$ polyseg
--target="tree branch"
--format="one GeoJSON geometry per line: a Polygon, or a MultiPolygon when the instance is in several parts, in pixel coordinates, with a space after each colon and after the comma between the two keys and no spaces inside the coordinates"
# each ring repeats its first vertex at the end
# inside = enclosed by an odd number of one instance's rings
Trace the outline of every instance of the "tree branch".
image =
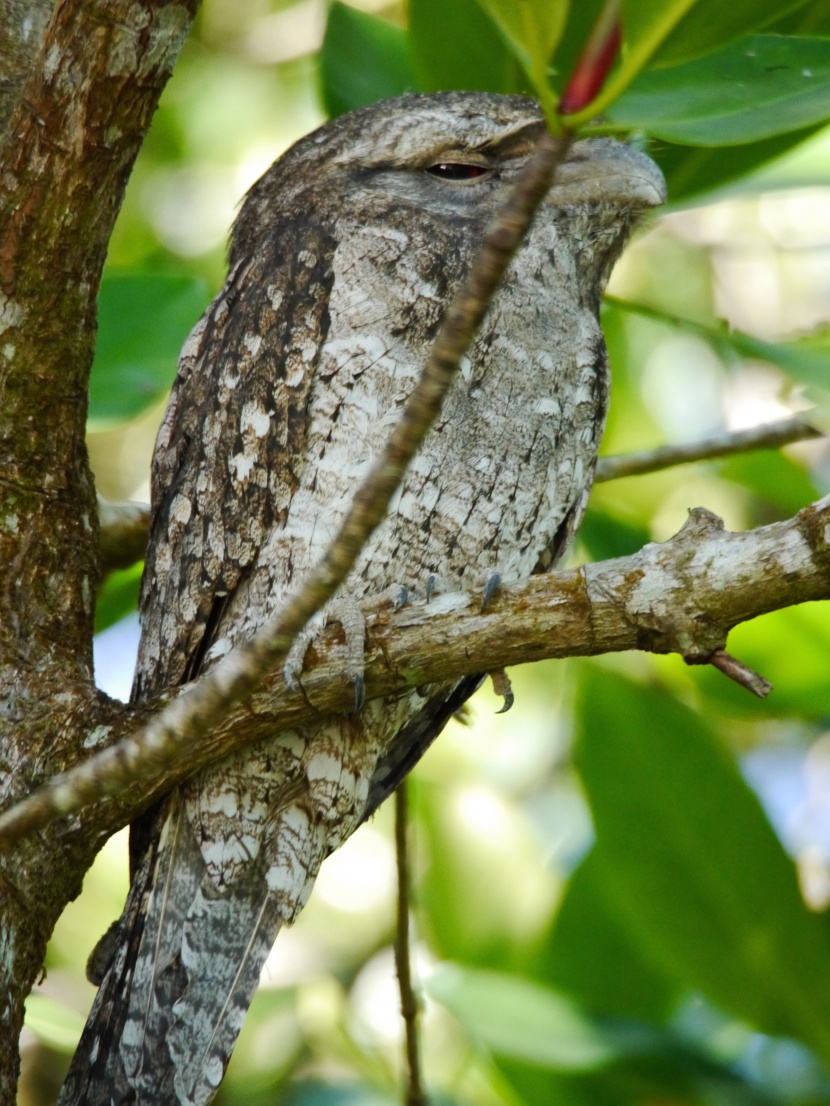
{"type": "Polygon", "coordinates": [[[406,1082],[404,1101],[405,1106],[428,1106],[421,1078],[418,1026],[419,1004],[413,987],[409,925],[410,891],[410,881],[408,847],[408,781],[405,777],[395,792],[395,831],[397,874],[397,921],[394,949],[401,1004],[401,1013],[405,1032],[406,1082]]]}
{"type": "MultiPolygon", "coordinates": [[[[413,603],[400,611],[370,611],[367,618],[366,697],[387,697],[429,683],[449,683],[463,676],[542,659],[593,655],[635,649],[659,653],[677,652],[691,663],[706,663],[725,646],[729,631],[737,624],[797,603],[830,598],[830,495],[789,520],[742,533],[730,533],[712,513],[697,508],[677,535],[665,543],[650,543],[634,555],[505,585],[482,613],[478,598],[460,592],[413,603]]],[[[11,842],[59,817],[117,795],[91,812],[97,826],[111,832],[131,819],[164,791],[240,746],[331,713],[346,712],[353,706],[353,688],[344,675],[345,648],[340,630],[332,626],[308,653],[302,693],[287,690],[281,673],[271,673],[256,693],[232,710],[197,743],[181,743],[171,759],[130,733],[137,721],[164,708],[170,695],[141,707],[121,707],[101,738],[112,745],[0,816],[0,846],[7,848],[11,842]]],[[[189,693],[199,696],[204,680],[189,693]]]]}
{"type": "Polygon", "coordinates": [[[740,661],[723,650],[715,650],[708,659],[708,663],[710,663],[725,675],[761,699],[766,698],[773,689],[772,684],[740,661]]]}
{"type": "Polygon", "coordinates": [[[4,130],[21,87],[38,52],[46,27],[55,5],[55,0],[0,0],[0,25],[4,33],[0,37],[0,131],[4,130]]]}
{"type": "Polygon", "coordinates": [[[118,569],[126,569],[142,560],[145,556],[150,524],[150,505],[132,501],[118,502],[108,500],[98,494],[98,506],[100,529],[100,549],[103,574],[118,569]]]}
{"type": "Polygon", "coordinates": [[[595,484],[631,476],[641,475],[688,463],[728,456],[753,450],[778,448],[795,442],[824,437],[822,433],[799,416],[744,430],[725,432],[699,441],[660,447],[652,450],[600,458],[595,477],[595,484]]]}

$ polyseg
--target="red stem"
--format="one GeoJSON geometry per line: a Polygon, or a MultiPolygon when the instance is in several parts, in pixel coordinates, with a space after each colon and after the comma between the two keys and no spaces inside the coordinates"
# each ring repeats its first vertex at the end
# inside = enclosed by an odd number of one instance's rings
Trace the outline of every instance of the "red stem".
{"type": "Polygon", "coordinates": [[[594,99],[602,86],[618,54],[621,41],[621,26],[619,14],[620,0],[607,0],[605,5],[575,66],[559,104],[560,115],[566,115],[580,111],[594,99]]]}

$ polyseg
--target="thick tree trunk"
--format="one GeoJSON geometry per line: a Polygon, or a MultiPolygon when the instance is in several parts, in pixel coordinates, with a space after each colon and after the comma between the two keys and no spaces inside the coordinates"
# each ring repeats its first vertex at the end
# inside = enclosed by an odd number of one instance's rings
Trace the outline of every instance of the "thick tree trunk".
{"type": "MultiPolygon", "coordinates": [[[[94,489],[84,444],[87,384],[95,340],[97,292],[107,247],[131,168],[196,8],[198,0],[62,0],[56,3],[4,0],[5,37],[0,64],[0,109],[7,124],[0,152],[0,644],[0,741],[2,745],[0,800],[7,803],[77,755],[85,736],[108,709],[92,682],[92,626],[99,571],[98,527],[94,489]]],[[[0,1103],[14,1103],[18,1067],[16,1044],[23,1018],[23,1000],[42,967],[46,941],[65,903],[75,895],[98,842],[94,835],[67,835],[64,828],[30,840],[1,861],[0,894],[0,1103]]]]}

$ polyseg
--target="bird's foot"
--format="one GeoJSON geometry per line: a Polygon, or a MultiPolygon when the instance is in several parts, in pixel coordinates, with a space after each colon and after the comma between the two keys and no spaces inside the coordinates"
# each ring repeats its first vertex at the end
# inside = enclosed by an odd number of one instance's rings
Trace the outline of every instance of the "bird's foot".
{"type": "Polygon", "coordinates": [[[283,673],[286,684],[293,691],[302,693],[301,675],[307,651],[330,623],[339,623],[343,630],[346,647],[345,675],[354,687],[354,711],[359,712],[362,708],[365,698],[364,669],[365,617],[353,599],[338,598],[312,619],[294,641],[283,667],[283,673]]]}

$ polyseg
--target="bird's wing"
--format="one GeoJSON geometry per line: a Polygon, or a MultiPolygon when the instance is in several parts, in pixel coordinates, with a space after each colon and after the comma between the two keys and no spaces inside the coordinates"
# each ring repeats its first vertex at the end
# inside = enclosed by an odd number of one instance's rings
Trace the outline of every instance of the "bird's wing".
{"type": "Polygon", "coordinates": [[[160,430],[153,462],[153,517],[141,597],[142,635],[133,696],[136,700],[196,677],[221,626],[223,607],[254,560],[267,534],[282,523],[301,475],[304,459],[308,400],[318,356],[326,338],[334,240],[326,227],[305,222],[301,231],[288,221],[276,225],[256,255],[234,266],[225,285],[185,345],[167,413],[160,430]]]}
{"type": "MultiPolygon", "coordinates": [[[[306,221],[300,230],[287,221],[278,223],[255,256],[236,266],[184,347],[170,403],[159,434],[153,465],[153,516],[141,596],[142,636],[132,698],[138,700],[196,677],[223,626],[223,610],[253,562],[269,530],[280,525],[302,473],[309,393],[319,352],[326,338],[334,240],[325,226],[306,221]],[[274,356],[270,371],[263,371],[263,357],[274,356]]],[[[147,1106],[186,1101],[172,1086],[176,1072],[165,1044],[174,1004],[188,982],[183,952],[186,925],[199,925],[199,911],[215,914],[216,904],[199,897],[205,865],[177,791],[133,824],[131,836],[131,886],[108,967],[59,1101],[62,1106],[99,1106],[133,1098],[137,1071],[139,1100],[147,1106]]],[[[224,994],[221,1021],[242,1017],[257,981],[261,956],[251,956],[248,972],[230,957],[216,959],[215,992],[224,994]]],[[[236,926],[269,948],[277,921],[270,916],[262,879],[231,895],[222,909],[234,912],[236,926]]],[[[222,1078],[210,1069],[182,1073],[199,1101],[199,1085],[222,1078]]],[[[211,1098],[215,1084],[203,1092],[211,1098]]]]}

